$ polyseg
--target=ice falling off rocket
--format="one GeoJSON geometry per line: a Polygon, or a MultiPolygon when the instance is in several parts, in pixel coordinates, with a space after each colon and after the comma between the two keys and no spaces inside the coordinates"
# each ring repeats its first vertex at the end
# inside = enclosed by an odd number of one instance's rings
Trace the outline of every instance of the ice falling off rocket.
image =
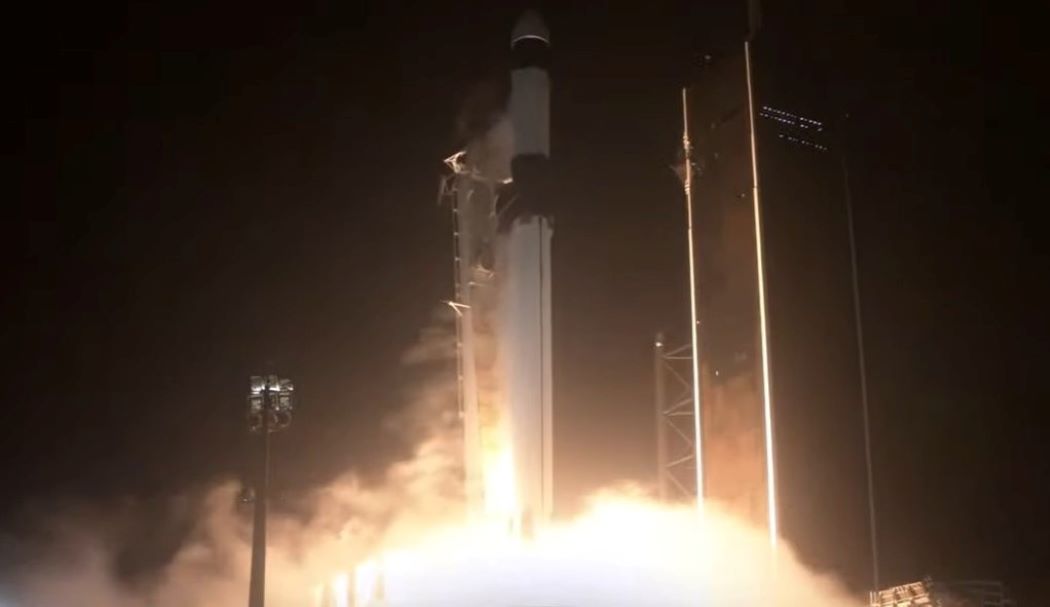
{"type": "Polygon", "coordinates": [[[507,517],[517,531],[527,534],[548,519],[552,506],[551,238],[549,161],[550,35],[539,14],[529,11],[519,19],[511,34],[511,90],[505,119],[492,128],[497,132],[477,139],[446,161],[454,173],[445,190],[454,212],[456,308],[458,319],[460,396],[464,433],[465,486],[471,514],[507,517]],[[512,140],[511,149],[503,149],[512,140]]]}

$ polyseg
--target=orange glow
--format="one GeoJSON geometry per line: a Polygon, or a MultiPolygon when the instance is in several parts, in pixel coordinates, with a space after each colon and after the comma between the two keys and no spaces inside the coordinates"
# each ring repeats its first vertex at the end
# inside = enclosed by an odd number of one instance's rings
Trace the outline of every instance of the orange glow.
{"type": "Polygon", "coordinates": [[[503,446],[486,454],[484,465],[485,514],[487,519],[498,519],[515,523],[520,511],[515,483],[515,474],[512,450],[507,446],[503,446]]]}
{"type": "Polygon", "coordinates": [[[727,604],[808,604],[823,607],[858,607],[844,594],[831,593],[815,601],[816,593],[827,593],[828,583],[806,573],[788,553],[786,558],[773,558],[779,549],[762,531],[732,517],[713,501],[698,516],[695,508],[655,503],[640,489],[592,495],[588,510],[575,519],[550,523],[526,538],[518,533],[519,516],[512,451],[504,433],[490,427],[484,461],[485,515],[458,521],[417,522],[408,532],[378,544],[353,566],[351,575],[339,573],[330,584],[331,601],[316,607],[478,606],[494,604],[563,604],[657,605],[727,604]]]}
{"type": "Polygon", "coordinates": [[[518,537],[478,524],[437,528],[421,533],[410,545],[393,547],[356,567],[354,596],[338,606],[378,607],[455,605],[465,607],[499,604],[594,604],[626,606],[731,604],[752,605],[811,605],[819,607],[860,607],[858,603],[825,579],[807,573],[789,553],[775,560],[764,533],[728,516],[711,502],[700,519],[693,508],[661,505],[637,495],[607,494],[594,497],[587,512],[577,519],[549,524],[531,538],[518,537]]]}

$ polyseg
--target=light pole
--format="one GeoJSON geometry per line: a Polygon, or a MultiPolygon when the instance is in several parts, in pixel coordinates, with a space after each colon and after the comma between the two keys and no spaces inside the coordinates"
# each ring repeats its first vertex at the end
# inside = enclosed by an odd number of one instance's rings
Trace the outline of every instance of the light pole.
{"type": "Polygon", "coordinates": [[[290,424],[293,407],[293,385],[291,380],[268,374],[268,376],[251,376],[247,417],[249,431],[261,433],[262,445],[262,461],[257,473],[254,497],[252,558],[249,597],[249,607],[265,607],[266,523],[269,482],[270,434],[285,428],[290,424]]]}

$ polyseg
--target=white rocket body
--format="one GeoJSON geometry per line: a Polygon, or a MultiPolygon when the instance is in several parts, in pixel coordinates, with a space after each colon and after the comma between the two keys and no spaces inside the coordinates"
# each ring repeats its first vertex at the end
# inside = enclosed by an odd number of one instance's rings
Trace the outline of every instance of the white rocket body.
{"type": "Polygon", "coordinates": [[[446,160],[455,173],[451,192],[454,222],[460,394],[464,436],[465,490],[470,514],[505,517],[524,534],[547,521],[553,506],[553,462],[551,309],[551,221],[546,211],[551,207],[548,173],[550,81],[546,67],[549,48],[547,29],[537,14],[528,12],[518,21],[511,38],[513,66],[507,119],[498,123],[486,136],[472,141],[465,151],[446,160]]]}
{"type": "Polygon", "coordinates": [[[552,446],[553,440],[551,324],[551,275],[550,248],[552,231],[546,217],[533,216],[515,220],[502,243],[501,335],[500,344],[503,367],[504,396],[507,407],[516,496],[523,528],[527,530],[543,523],[549,518],[553,503],[552,446]]]}
{"type": "Polygon", "coordinates": [[[544,213],[550,204],[546,187],[550,142],[550,81],[546,63],[549,52],[549,32],[537,14],[529,11],[519,21],[512,34],[512,53],[516,68],[512,71],[509,116],[513,131],[514,148],[511,165],[516,196],[505,212],[510,216],[501,233],[497,266],[501,268],[501,308],[500,347],[505,402],[507,407],[516,490],[522,525],[526,532],[548,520],[553,506],[553,436],[551,306],[551,221],[544,213]]]}

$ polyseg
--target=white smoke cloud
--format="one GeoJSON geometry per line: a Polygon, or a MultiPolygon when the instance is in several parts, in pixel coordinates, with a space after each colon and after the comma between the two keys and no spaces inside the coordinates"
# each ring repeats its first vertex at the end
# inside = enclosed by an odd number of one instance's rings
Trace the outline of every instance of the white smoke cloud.
{"type": "Polygon", "coordinates": [[[701,605],[855,607],[861,604],[833,580],[807,571],[786,547],[772,555],[766,534],[713,509],[701,520],[693,508],[664,506],[635,496],[611,493],[594,497],[589,511],[576,520],[557,523],[532,541],[520,541],[479,527],[446,529],[418,539],[413,546],[381,556],[386,605],[421,607],[477,607],[504,605],[639,607],[651,606],[672,607],[701,605]]]}
{"type": "MultiPolygon", "coordinates": [[[[772,559],[765,533],[713,510],[702,523],[692,508],[658,505],[640,492],[615,491],[593,497],[591,507],[574,520],[558,522],[531,541],[516,540],[487,524],[465,524],[461,482],[461,448],[455,415],[455,381],[449,372],[419,384],[404,411],[392,423],[400,429],[411,428],[419,439],[410,458],[390,464],[381,482],[367,483],[352,472],[302,498],[298,515],[273,513],[269,529],[267,604],[272,607],[316,607],[323,587],[336,575],[370,559],[383,573],[384,605],[391,607],[482,607],[514,605],[633,607],[703,605],[846,607],[861,605],[831,579],[807,571],[786,547],[772,559]]],[[[49,545],[16,571],[16,579],[0,595],[12,607],[226,607],[246,604],[250,555],[250,520],[237,503],[238,485],[229,481],[202,493],[190,534],[173,558],[150,578],[132,585],[116,576],[112,530],[121,526],[97,513],[56,518],[49,545]]],[[[448,360],[454,349],[449,329],[428,330],[419,344],[404,356],[407,366],[448,360]]]]}
{"type": "MultiPolygon", "coordinates": [[[[462,520],[461,455],[455,410],[456,384],[440,363],[449,362],[454,354],[454,338],[446,321],[424,331],[420,339],[402,358],[410,376],[426,375],[406,394],[408,406],[383,422],[400,435],[414,436],[415,446],[410,458],[390,464],[380,482],[368,483],[352,471],[300,499],[294,514],[271,511],[268,529],[268,605],[278,607],[309,606],[312,589],[328,581],[333,572],[344,570],[384,544],[406,541],[427,527],[462,520]],[[430,366],[438,367],[439,374],[426,374],[430,366]]],[[[0,607],[226,607],[247,602],[251,534],[250,515],[239,502],[240,484],[231,480],[173,501],[196,504],[191,531],[168,563],[145,580],[127,581],[117,574],[121,536],[129,532],[120,521],[143,515],[127,504],[117,516],[106,506],[84,509],[58,503],[38,526],[45,530],[48,539],[21,543],[12,547],[19,561],[0,586],[0,607]]]]}
{"type": "Polygon", "coordinates": [[[475,170],[489,180],[493,182],[503,182],[511,177],[511,160],[514,150],[514,136],[511,122],[505,114],[498,114],[494,118],[490,129],[480,136],[470,141],[467,147],[467,157],[475,170]]]}

